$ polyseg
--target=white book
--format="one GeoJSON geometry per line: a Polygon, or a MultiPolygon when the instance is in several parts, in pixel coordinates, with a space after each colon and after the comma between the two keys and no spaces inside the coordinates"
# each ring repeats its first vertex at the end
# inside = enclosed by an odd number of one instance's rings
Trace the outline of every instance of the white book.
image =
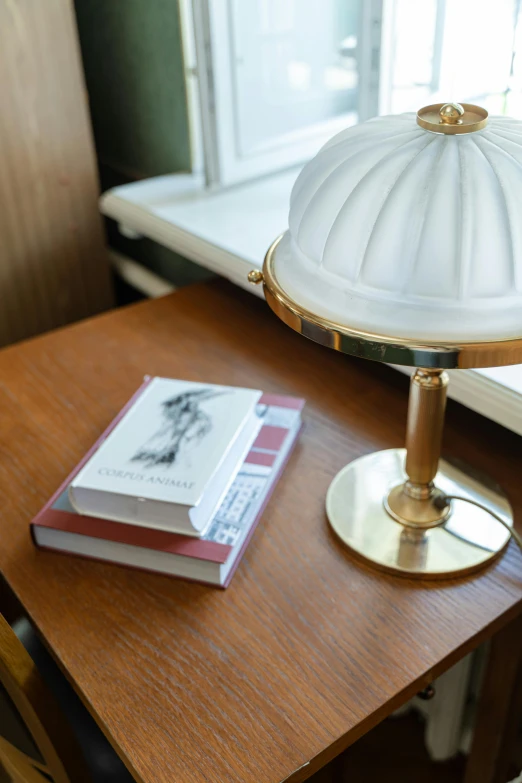
{"type": "Polygon", "coordinates": [[[153,378],[112,432],[83,467],[70,485],[69,498],[72,505],[80,514],[195,536],[203,535],[243,460],[250,449],[261,427],[262,421],[255,411],[262,391],[158,378],[153,378]]]}

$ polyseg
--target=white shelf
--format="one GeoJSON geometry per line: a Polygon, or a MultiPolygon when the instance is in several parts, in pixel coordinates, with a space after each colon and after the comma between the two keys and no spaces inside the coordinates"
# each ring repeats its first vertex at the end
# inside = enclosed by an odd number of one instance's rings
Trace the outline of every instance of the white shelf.
{"type": "MultiPolygon", "coordinates": [[[[205,191],[201,178],[185,174],[163,176],[116,188],[104,194],[100,201],[102,213],[116,220],[127,234],[141,235],[151,239],[243,287],[254,295],[262,295],[261,291],[247,283],[247,274],[252,268],[261,266],[266,250],[273,239],[286,228],[289,198],[298,170],[292,170],[225,190],[205,191]]],[[[522,435],[522,364],[510,367],[468,371],[450,370],[449,396],[481,414],[522,435]]]]}

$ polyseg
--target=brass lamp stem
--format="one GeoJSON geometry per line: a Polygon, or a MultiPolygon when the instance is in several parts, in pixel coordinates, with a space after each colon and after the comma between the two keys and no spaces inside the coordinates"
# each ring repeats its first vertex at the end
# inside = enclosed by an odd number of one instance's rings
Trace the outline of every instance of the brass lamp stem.
{"type": "Polygon", "coordinates": [[[433,490],[433,481],[436,475],[440,456],[447,392],[448,374],[442,370],[417,369],[411,380],[407,423],[406,444],[407,453],[406,464],[406,472],[409,479],[405,486],[405,491],[412,497],[420,499],[429,497],[433,490]]]}
{"type": "Polygon", "coordinates": [[[394,519],[407,526],[421,529],[437,526],[446,519],[450,511],[449,507],[440,507],[434,501],[441,492],[434,486],[434,480],[438,470],[441,448],[448,380],[448,374],[442,369],[417,369],[411,379],[407,425],[406,444],[406,482],[393,488],[385,499],[385,508],[394,519]]]}

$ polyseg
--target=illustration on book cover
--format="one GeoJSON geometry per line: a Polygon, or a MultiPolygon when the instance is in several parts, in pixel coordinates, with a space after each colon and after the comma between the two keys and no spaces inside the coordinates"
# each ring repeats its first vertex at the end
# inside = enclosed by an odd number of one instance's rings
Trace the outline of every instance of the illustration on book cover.
{"type": "Polygon", "coordinates": [[[227,393],[226,391],[209,388],[195,390],[181,393],[170,398],[161,403],[162,423],[160,429],[141,446],[133,457],[131,461],[143,463],[145,467],[149,468],[163,465],[168,468],[174,465],[200,444],[209,435],[213,428],[213,421],[211,415],[202,408],[201,403],[205,401],[227,393]]]}

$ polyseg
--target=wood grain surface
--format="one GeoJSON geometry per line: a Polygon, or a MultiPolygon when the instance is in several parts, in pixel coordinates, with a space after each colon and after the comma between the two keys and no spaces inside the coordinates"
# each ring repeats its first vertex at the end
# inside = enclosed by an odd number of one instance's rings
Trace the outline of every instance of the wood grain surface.
{"type": "Polygon", "coordinates": [[[71,0],[3,0],[0,5],[0,149],[2,154],[0,172],[0,288],[2,295],[0,314],[0,344],[6,344],[106,309],[112,304],[108,260],[97,203],[98,189],[95,160],[75,23],[71,0]]]}
{"type": "MultiPolygon", "coordinates": [[[[463,655],[522,612],[522,558],[514,546],[483,574],[448,583],[417,583],[375,572],[355,561],[330,531],[324,513],[325,494],[332,477],[350,460],[374,450],[403,444],[408,380],[392,369],[337,354],[305,340],[278,321],[263,302],[222,281],[184,289],[170,297],[131,306],[0,352],[0,480],[3,492],[0,513],[0,569],[137,780],[153,783],[270,783],[304,780],[463,655]],[[307,397],[302,436],[229,589],[225,591],[34,549],[29,536],[29,521],[132,394],[145,373],[250,387],[307,397]]],[[[487,472],[507,489],[518,516],[522,506],[522,456],[519,437],[450,402],[445,437],[445,450],[487,472]]]]}

